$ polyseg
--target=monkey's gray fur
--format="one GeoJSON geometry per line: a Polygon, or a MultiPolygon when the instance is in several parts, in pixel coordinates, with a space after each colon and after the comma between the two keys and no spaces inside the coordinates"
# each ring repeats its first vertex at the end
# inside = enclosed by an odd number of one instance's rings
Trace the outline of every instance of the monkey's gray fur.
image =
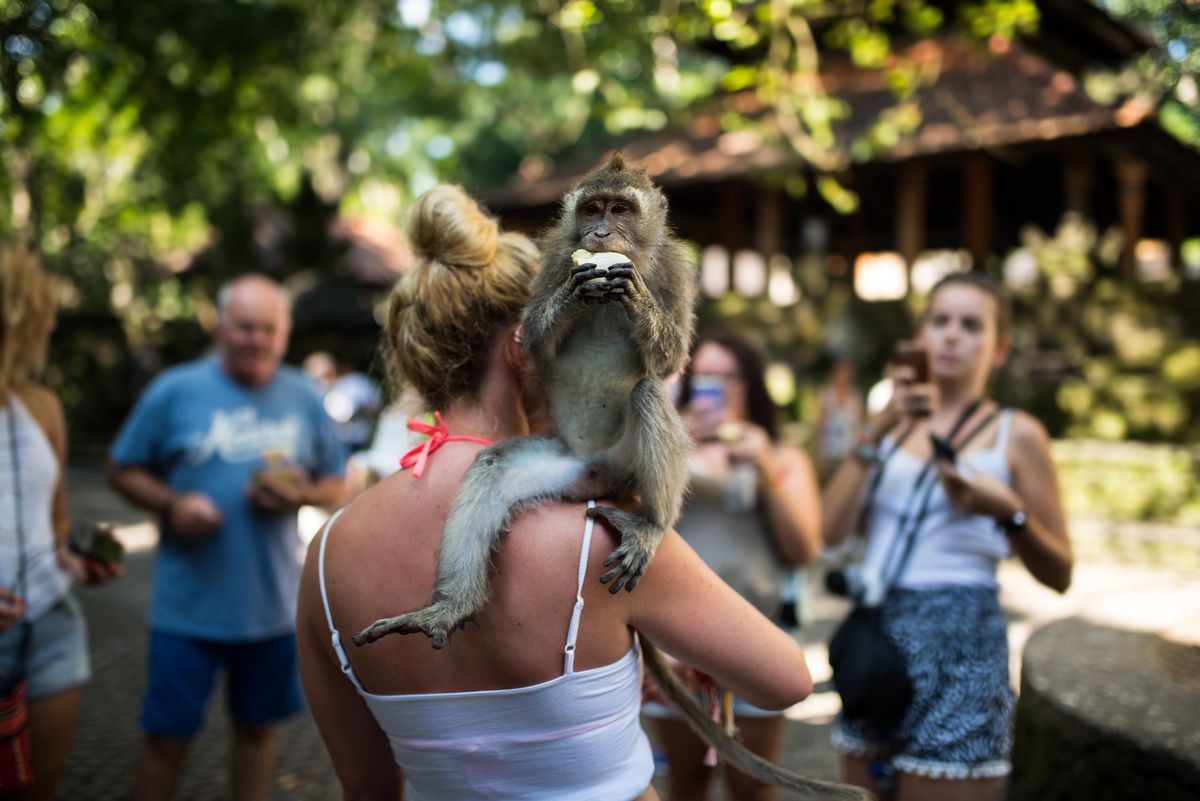
{"type": "Polygon", "coordinates": [[[421,610],[378,621],[353,637],[359,646],[391,633],[425,632],[438,649],[486,602],[490,556],[517,510],[547,499],[583,500],[604,496],[640,500],[636,513],[604,506],[589,512],[606,518],[621,533],[621,542],[604,564],[615,566],[601,577],[613,593],[636,586],[664,533],[677,519],[687,482],[686,459],[692,443],[664,390],[664,379],[685,367],[694,328],[694,277],[681,246],[668,234],[666,197],[642,171],[628,168],[618,153],[608,164],[590,173],[563,199],[560,219],[542,239],[542,265],[522,320],[522,339],[548,400],[557,436],[517,438],[485,448],[465,474],[444,528],[438,559],[437,585],[430,605],[421,610]],[[624,253],[632,262],[602,271],[587,263],[573,267],[571,252],[578,249],[624,253]]]}

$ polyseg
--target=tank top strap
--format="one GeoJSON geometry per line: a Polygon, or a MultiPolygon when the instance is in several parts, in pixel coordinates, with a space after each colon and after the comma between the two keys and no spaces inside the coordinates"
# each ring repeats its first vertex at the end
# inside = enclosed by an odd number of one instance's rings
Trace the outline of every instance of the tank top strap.
{"type": "MultiPolygon", "coordinates": [[[[578,566],[578,573],[576,598],[568,631],[567,641],[564,650],[564,675],[573,673],[577,634],[582,611],[585,603],[582,594],[587,565],[587,559],[590,552],[590,544],[595,522],[594,517],[588,516],[586,520],[578,566]]],[[[595,500],[588,500],[588,509],[593,509],[596,505],[595,500]]]]}
{"type": "Polygon", "coordinates": [[[1006,453],[1011,429],[1011,425],[1014,413],[1012,409],[1005,409],[1000,412],[995,443],[993,450],[1002,454],[1006,453]]]}
{"type": "Polygon", "coordinates": [[[339,509],[326,523],[321,534],[322,539],[320,544],[318,561],[319,589],[330,634],[332,646],[338,658],[340,667],[342,671],[360,693],[364,692],[347,658],[338,629],[335,627],[327,594],[325,576],[325,558],[326,548],[333,525],[342,513],[343,509],[339,509]]]}

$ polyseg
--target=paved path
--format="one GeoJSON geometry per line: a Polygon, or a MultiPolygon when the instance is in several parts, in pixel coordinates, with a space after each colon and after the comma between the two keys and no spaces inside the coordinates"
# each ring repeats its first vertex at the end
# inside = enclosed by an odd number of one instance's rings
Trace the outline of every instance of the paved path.
{"type": "MultiPolygon", "coordinates": [[[[131,545],[126,579],[106,588],[76,590],[88,616],[95,678],[85,691],[81,718],[60,797],[71,801],[123,801],[131,795],[134,756],[138,741],[137,717],[145,676],[145,606],[149,590],[153,529],[142,514],[126,506],[106,489],[97,471],[76,469],[70,473],[70,504],[74,515],[119,523],[121,537],[131,545]]],[[[1179,626],[1200,607],[1200,584],[1196,572],[1089,561],[1078,568],[1074,588],[1064,598],[1036,585],[1017,565],[1004,566],[1002,599],[1010,618],[1010,639],[1017,654],[1032,630],[1047,621],[1074,614],[1122,628],[1157,630],[1179,626]]],[[[817,687],[812,697],[790,711],[783,764],[817,777],[836,779],[836,758],[829,744],[829,725],[839,706],[829,683],[824,643],[847,607],[838,599],[820,595],[814,599],[811,624],[803,635],[817,687]]],[[[327,756],[310,718],[301,716],[282,727],[279,743],[279,766],[271,797],[275,801],[331,800],[342,797],[327,756]]],[[[228,726],[223,704],[214,703],[205,729],[195,742],[179,794],[180,801],[217,801],[228,797],[228,726]]]]}

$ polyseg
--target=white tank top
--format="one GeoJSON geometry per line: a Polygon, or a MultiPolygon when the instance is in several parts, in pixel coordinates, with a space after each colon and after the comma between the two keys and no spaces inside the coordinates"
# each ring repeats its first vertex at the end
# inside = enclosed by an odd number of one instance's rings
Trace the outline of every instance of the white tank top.
{"type": "MultiPolygon", "coordinates": [[[[1010,555],[1009,541],[992,517],[965,514],[952,505],[936,473],[931,470],[925,479],[925,486],[933,485],[923,522],[917,532],[907,566],[893,586],[914,589],[946,584],[997,587],[996,572],[999,561],[1010,555]]],[[[904,543],[893,544],[900,533],[897,528],[902,518],[907,517],[906,529],[910,531],[926,490],[913,494],[914,484],[926,463],[901,447],[886,461],[867,521],[867,548],[862,565],[863,571],[889,580],[899,566],[904,548],[904,543]]],[[[984,474],[1007,485],[1012,485],[1006,455],[1013,411],[1007,410],[1000,414],[995,443],[991,448],[970,451],[959,458],[959,469],[968,478],[975,474],[984,474]]]]}
{"type": "Polygon", "coordinates": [[[334,625],[325,589],[324,554],[335,516],[326,527],[319,553],[320,589],[333,645],[341,666],[388,737],[396,760],[404,771],[413,801],[472,801],[477,798],[498,801],[610,801],[635,798],[647,790],[653,775],[653,758],[649,742],[639,722],[641,692],[639,654],[636,644],[618,661],[591,670],[574,671],[576,639],[583,603],[582,591],[593,526],[591,517],[586,522],[579,563],[577,591],[564,650],[564,674],[536,685],[508,689],[444,693],[381,695],[364,691],[346,657],[339,632],[334,625]]]}
{"type": "Polygon", "coordinates": [[[27,604],[26,620],[36,620],[58,602],[69,589],[70,579],[56,558],[52,510],[54,493],[60,477],[60,467],[53,447],[37,422],[15,394],[9,393],[7,405],[0,411],[0,511],[0,586],[19,592],[18,583],[20,552],[17,523],[18,491],[20,495],[21,522],[26,575],[24,596],[27,604]],[[14,443],[18,473],[14,476],[14,443]],[[11,433],[15,427],[15,444],[11,433]]]}

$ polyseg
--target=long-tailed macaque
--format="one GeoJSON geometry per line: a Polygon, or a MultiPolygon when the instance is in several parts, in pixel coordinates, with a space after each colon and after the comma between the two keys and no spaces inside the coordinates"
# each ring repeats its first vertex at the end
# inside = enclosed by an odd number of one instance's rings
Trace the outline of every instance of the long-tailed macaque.
{"type": "Polygon", "coordinates": [[[642,170],[629,169],[619,155],[585,177],[563,200],[561,217],[542,239],[542,266],[521,322],[522,339],[548,401],[555,437],[518,437],[483,449],[465,474],[444,526],[434,597],[425,609],[377,621],[353,638],[360,646],[393,632],[425,632],[437,649],[486,602],[489,559],[515,512],[546,499],[584,500],[600,496],[639,501],[636,512],[600,505],[588,512],[605,518],[621,533],[621,542],[604,564],[613,567],[600,578],[613,592],[636,587],[663,535],[678,516],[687,481],[686,460],[691,442],[664,390],[664,379],[684,368],[694,328],[694,277],[682,249],[667,231],[667,199],[642,170]],[[571,255],[580,249],[609,257],[575,263],[571,255]]]}

